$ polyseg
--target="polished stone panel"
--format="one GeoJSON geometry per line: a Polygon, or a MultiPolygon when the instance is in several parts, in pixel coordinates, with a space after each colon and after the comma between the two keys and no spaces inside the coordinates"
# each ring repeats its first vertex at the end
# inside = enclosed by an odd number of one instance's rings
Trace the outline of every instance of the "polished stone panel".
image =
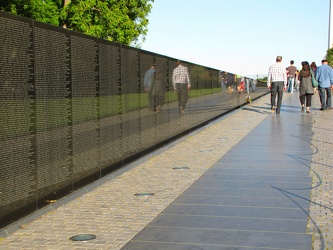
{"type": "Polygon", "coordinates": [[[290,198],[284,197],[280,198],[274,197],[260,197],[238,196],[226,196],[220,195],[222,196],[210,195],[211,194],[205,195],[187,195],[183,194],[176,199],[172,204],[190,204],[188,205],[197,204],[202,204],[220,206],[222,205],[227,206],[263,207],[282,208],[298,208],[300,207],[304,209],[308,209],[309,205],[309,201],[308,200],[296,197],[290,198]]]}
{"type": "Polygon", "coordinates": [[[290,110],[298,105],[298,98],[290,98],[286,101],[289,105],[283,108],[280,115],[273,114],[269,116],[235,146],[229,151],[154,219],[151,223],[128,243],[123,249],[127,250],[172,249],[183,250],[197,249],[212,250],[291,249],[308,250],[312,249],[311,235],[307,233],[307,228],[312,180],[309,174],[311,165],[312,151],[310,142],[312,134],[308,127],[312,125],[310,118],[301,116],[290,110]]]}
{"type": "Polygon", "coordinates": [[[311,236],[306,234],[293,233],[287,232],[265,232],[259,231],[237,230],[206,229],[159,227],[147,227],[131,240],[134,243],[139,242],[143,242],[151,244],[158,243],[164,243],[169,242],[173,244],[176,243],[180,243],[188,245],[197,246],[197,248],[191,248],[194,249],[201,249],[200,246],[204,244],[204,249],[211,249],[208,245],[224,247],[229,247],[229,249],[237,249],[237,247],[245,247],[257,249],[261,248],[266,249],[292,249],[311,250],[311,236]]]}
{"type": "Polygon", "coordinates": [[[191,215],[194,216],[219,216],[240,217],[259,218],[263,218],[295,220],[303,220],[307,221],[307,211],[299,208],[280,208],[264,207],[228,206],[215,206],[203,204],[203,205],[172,204],[171,204],[160,214],[186,215],[185,216],[191,215]]]}
{"type": "Polygon", "coordinates": [[[190,186],[183,194],[202,195],[206,195],[208,194],[213,195],[243,197],[257,197],[280,198],[289,198],[287,197],[296,198],[300,198],[309,199],[310,196],[309,189],[303,190],[282,190],[277,187],[273,187],[270,189],[255,189],[243,188],[244,189],[239,188],[219,187],[213,188],[215,187],[199,188],[194,186],[190,186]]]}
{"type": "Polygon", "coordinates": [[[169,214],[162,214],[152,221],[150,226],[161,227],[191,228],[214,229],[244,230],[258,231],[283,232],[304,233],[304,228],[307,224],[307,220],[300,220],[292,219],[288,220],[284,219],[259,218],[241,217],[215,216],[188,216],[169,214]]]}

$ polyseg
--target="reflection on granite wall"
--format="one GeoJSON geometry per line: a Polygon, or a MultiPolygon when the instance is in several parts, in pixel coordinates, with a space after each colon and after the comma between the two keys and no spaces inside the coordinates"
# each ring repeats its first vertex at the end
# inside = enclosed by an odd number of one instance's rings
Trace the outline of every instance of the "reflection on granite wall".
{"type": "MultiPolygon", "coordinates": [[[[221,86],[221,71],[186,62],[190,74],[191,84],[190,97],[184,114],[179,112],[176,94],[173,90],[172,73],[177,64],[176,59],[129,47],[5,13],[0,11],[0,55],[0,220],[7,224],[14,218],[8,215],[20,216],[19,210],[29,207],[36,211],[56,194],[73,191],[80,186],[80,182],[90,177],[99,178],[106,172],[120,166],[126,160],[157,145],[245,103],[246,97],[223,90],[221,86]],[[159,102],[163,103],[161,111],[157,112],[148,108],[148,95],[144,87],[144,75],[153,63],[157,66],[154,78],[154,90],[159,102]]],[[[265,92],[259,89],[251,97],[260,96],[265,92]]],[[[233,79],[233,73],[223,72],[229,79],[233,79]]],[[[230,80],[227,85],[233,84],[230,80]]]]}

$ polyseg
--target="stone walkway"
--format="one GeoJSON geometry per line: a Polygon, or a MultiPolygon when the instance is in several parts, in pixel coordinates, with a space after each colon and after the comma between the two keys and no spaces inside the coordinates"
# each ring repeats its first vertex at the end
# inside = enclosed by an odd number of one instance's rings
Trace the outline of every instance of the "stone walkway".
{"type": "MultiPolygon", "coordinates": [[[[138,161],[68,197],[32,215],[33,220],[24,219],[1,233],[10,235],[0,239],[0,249],[120,249],[128,242],[211,167],[243,138],[265,119],[273,114],[269,111],[270,103],[268,95],[239,110],[167,146],[162,148],[138,161]],[[94,234],[98,238],[85,242],[68,240],[70,237],[79,234],[94,234]],[[153,193],[153,196],[136,196],[137,193],[153,193]],[[186,171],[178,169],[183,167],[190,167],[186,171]]],[[[333,133],[329,133],[332,129],[332,119],[333,111],[319,112],[319,101],[316,93],[314,100],[313,112],[309,114],[298,113],[294,115],[311,116],[313,126],[309,128],[309,132],[313,134],[312,141],[313,153],[311,165],[311,175],[313,179],[313,187],[311,195],[310,220],[308,225],[309,233],[313,233],[313,249],[333,249],[332,242],[333,211],[332,206],[332,172],[333,160],[330,156],[332,149],[333,133]]],[[[297,98],[298,93],[291,94],[285,93],[284,101],[290,98],[297,98]]],[[[282,108],[280,116],[284,115],[282,108]]]]}
{"type": "Polygon", "coordinates": [[[309,233],[313,233],[314,237],[313,250],[333,250],[333,142],[333,111],[320,111],[320,102],[317,94],[315,94],[314,103],[315,109],[312,113],[312,119],[313,125],[310,131],[314,134],[311,142],[313,150],[310,175],[313,177],[313,186],[311,194],[311,202],[308,228],[309,233]]]}

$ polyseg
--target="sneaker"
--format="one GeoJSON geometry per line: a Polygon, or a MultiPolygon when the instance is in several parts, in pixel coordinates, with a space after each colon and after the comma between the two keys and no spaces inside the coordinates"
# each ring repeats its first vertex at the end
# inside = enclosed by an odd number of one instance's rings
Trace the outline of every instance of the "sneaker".
{"type": "Polygon", "coordinates": [[[328,107],[327,110],[332,110],[333,108],[332,107],[328,107]]]}

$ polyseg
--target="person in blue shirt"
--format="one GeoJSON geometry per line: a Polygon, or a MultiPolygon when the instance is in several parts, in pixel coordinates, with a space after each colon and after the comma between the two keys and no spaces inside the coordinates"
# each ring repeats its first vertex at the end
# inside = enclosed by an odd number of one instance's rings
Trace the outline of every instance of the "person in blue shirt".
{"type": "Polygon", "coordinates": [[[318,87],[319,95],[321,103],[321,107],[320,109],[321,111],[328,110],[332,110],[332,103],[331,98],[332,94],[331,92],[333,81],[333,69],[328,65],[328,61],[325,59],[322,60],[322,65],[317,68],[316,75],[316,79],[318,82],[318,87]]]}
{"type": "Polygon", "coordinates": [[[148,92],[148,108],[151,110],[155,111],[157,110],[156,103],[156,88],[155,84],[156,80],[156,65],[153,63],[150,68],[150,69],[146,71],[144,79],[144,84],[145,92],[148,92]]]}

